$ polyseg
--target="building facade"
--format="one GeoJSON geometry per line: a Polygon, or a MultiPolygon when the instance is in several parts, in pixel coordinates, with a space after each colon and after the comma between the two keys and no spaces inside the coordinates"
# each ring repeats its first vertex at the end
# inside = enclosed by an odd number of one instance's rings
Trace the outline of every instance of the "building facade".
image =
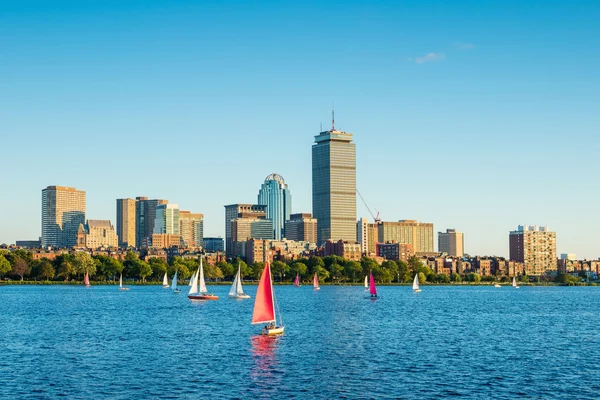
{"type": "Polygon", "coordinates": [[[96,249],[104,247],[118,248],[118,237],[112,223],[108,220],[89,220],[84,224],[80,224],[77,235],[77,247],[89,249],[96,249]]]}
{"type": "Polygon", "coordinates": [[[353,241],[352,242],[348,242],[340,240],[336,242],[329,240],[323,246],[323,256],[335,255],[351,261],[360,261],[362,257],[361,245],[353,241]]]}
{"type": "Polygon", "coordinates": [[[232,234],[231,235],[232,229],[231,221],[238,218],[251,217],[266,219],[266,205],[239,204],[225,205],[225,229],[226,235],[225,240],[227,257],[231,257],[235,252],[233,247],[232,234]]]}
{"type": "Polygon", "coordinates": [[[160,204],[156,206],[154,229],[154,234],[180,235],[179,208],[177,204],[160,204]]]}
{"type": "Polygon", "coordinates": [[[387,260],[391,260],[396,261],[400,260],[408,262],[409,258],[414,255],[413,249],[411,244],[392,242],[394,243],[376,243],[376,250],[377,256],[385,258],[387,260]]]}
{"type": "Polygon", "coordinates": [[[458,257],[462,257],[464,254],[464,237],[463,233],[458,232],[454,229],[447,229],[445,233],[441,232],[438,232],[438,251],[441,253],[445,253],[450,256],[458,257]]]}
{"type": "Polygon", "coordinates": [[[154,226],[156,218],[156,206],[163,204],[168,204],[168,200],[154,199],[149,199],[146,197],[136,197],[136,243],[137,247],[148,247],[151,242],[151,238],[154,231],[154,226]]]}
{"type": "Polygon", "coordinates": [[[246,257],[246,241],[250,239],[264,239],[273,240],[273,228],[272,221],[268,219],[245,216],[235,219],[231,221],[232,256],[246,257]]]}
{"type": "Polygon", "coordinates": [[[180,232],[183,248],[189,248],[200,247],[204,246],[203,229],[203,214],[196,213],[192,213],[189,211],[185,211],[179,210],[179,218],[180,232]]]}
{"type": "Polygon", "coordinates": [[[274,238],[278,240],[285,237],[285,223],[290,219],[291,209],[291,195],[288,186],[281,175],[274,173],[266,177],[259,191],[257,204],[266,206],[266,217],[273,221],[274,238]]]}
{"type": "Polygon", "coordinates": [[[548,227],[544,226],[527,226],[519,225],[517,230],[509,232],[510,261],[522,262],[528,275],[540,276],[546,274],[556,273],[557,269],[556,244],[556,233],[549,231],[548,227]]]}
{"type": "Polygon", "coordinates": [[[204,246],[204,250],[208,253],[216,253],[218,252],[223,253],[225,250],[225,246],[224,239],[221,237],[205,237],[203,238],[204,246]]]}
{"type": "Polygon", "coordinates": [[[57,186],[49,186],[42,190],[42,230],[41,243],[42,247],[74,247],[77,243],[77,235],[80,224],[85,224],[86,204],[86,192],[71,187],[57,186]]]}
{"type": "Polygon", "coordinates": [[[289,221],[286,221],[285,227],[286,239],[296,241],[301,241],[313,243],[317,243],[317,220],[309,213],[300,213],[296,214],[291,214],[289,221]]]}
{"type": "Polygon", "coordinates": [[[378,223],[369,223],[368,218],[360,218],[357,223],[357,242],[361,244],[361,249],[364,254],[368,255],[372,254],[376,254],[377,250],[376,246],[378,242],[378,223]]]}
{"type": "Polygon", "coordinates": [[[322,132],[315,137],[315,143],[312,148],[312,199],[313,215],[317,220],[317,241],[320,246],[328,240],[336,241],[340,240],[354,243],[356,239],[356,147],[352,142],[353,134],[335,130],[333,126],[331,130],[322,132]]]}
{"type": "Polygon", "coordinates": [[[415,253],[433,253],[434,249],[433,228],[433,224],[420,222],[413,220],[401,220],[397,222],[381,222],[378,226],[378,243],[394,242],[411,244],[415,253]]]}
{"type": "Polygon", "coordinates": [[[119,247],[123,248],[136,247],[136,199],[125,198],[127,199],[116,199],[116,219],[117,235],[119,239],[118,243],[119,247]]]}

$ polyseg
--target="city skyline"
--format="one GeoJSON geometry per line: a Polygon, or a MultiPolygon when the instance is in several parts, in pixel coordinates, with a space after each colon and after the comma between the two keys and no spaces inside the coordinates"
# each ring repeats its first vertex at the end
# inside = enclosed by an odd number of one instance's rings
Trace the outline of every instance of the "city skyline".
{"type": "MultiPolygon", "coordinates": [[[[3,76],[1,132],[7,149],[0,161],[4,176],[5,196],[0,196],[0,243],[39,238],[39,190],[49,185],[63,185],[87,191],[86,216],[115,223],[114,199],[143,195],[171,201],[205,216],[205,235],[223,237],[223,204],[254,203],[257,183],[273,170],[284,176],[294,194],[293,213],[311,212],[310,147],[321,126],[329,127],[331,103],[335,102],[337,128],[353,132],[357,159],[357,186],[369,204],[386,221],[409,219],[432,222],[438,232],[452,227],[465,234],[466,253],[509,256],[507,233],[520,224],[548,225],[557,235],[557,251],[591,259],[600,257],[596,181],[598,146],[597,54],[588,50],[600,45],[595,25],[600,13],[593,3],[570,7],[550,1],[543,7],[516,3],[506,8],[493,1],[473,7],[470,3],[438,4],[308,4],[303,7],[276,5],[229,7],[207,2],[202,6],[177,1],[159,8],[152,1],[124,6],[109,1],[94,5],[28,6],[25,1],[2,7],[2,31],[14,39],[5,45],[7,60],[0,67],[3,76]],[[170,135],[178,142],[178,152],[161,152],[160,142],[170,135]],[[354,29],[339,30],[322,22],[339,18],[354,29]],[[168,169],[153,168],[162,163],[187,172],[176,176],[168,169]],[[239,167],[252,154],[252,167],[239,167]],[[100,165],[87,159],[115,160],[100,165]],[[75,160],[84,160],[86,167],[80,169],[75,160]],[[196,180],[190,185],[189,170],[196,180]]],[[[370,216],[362,203],[357,203],[357,218],[370,216]]]]}

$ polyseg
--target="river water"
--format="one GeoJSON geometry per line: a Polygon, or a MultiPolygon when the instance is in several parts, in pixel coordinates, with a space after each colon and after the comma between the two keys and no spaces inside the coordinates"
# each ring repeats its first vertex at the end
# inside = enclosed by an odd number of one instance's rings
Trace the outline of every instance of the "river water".
{"type": "Polygon", "coordinates": [[[193,302],[159,286],[133,286],[130,291],[120,291],[114,286],[50,286],[0,286],[0,398],[130,399],[134,398],[181,399],[280,398],[433,398],[461,396],[472,398],[598,398],[600,394],[600,287],[512,287],[424,286],[422,292],[414,295],[409,287],[380,287],[381,300],[370,301],[361,287],[324,286],[319,292],[309,287],[275,286],[275,290],[286,329],[285,335],[276,339],[259,336],[261,327],[250,324],[256,286],[245,286],[251,300],[228,300],[228,286],[208,287],[221,297],[219,301],[193,302]]]}

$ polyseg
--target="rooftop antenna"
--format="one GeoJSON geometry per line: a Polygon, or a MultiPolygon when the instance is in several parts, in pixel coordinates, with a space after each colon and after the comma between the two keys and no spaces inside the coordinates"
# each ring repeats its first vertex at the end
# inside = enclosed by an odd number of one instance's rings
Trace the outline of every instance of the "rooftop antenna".
{"type": "Polygon", "coordinates": [[[332,131],[336,130],[335,129],[334,124],[335,120],[334,115],[334,104],[332,101],[332,131]]]}
{"type": "Polygon", "coordinates": [[[320,124],[320,131],[318,132],[323,132],[322,125],[322,121],[320,124]]]}

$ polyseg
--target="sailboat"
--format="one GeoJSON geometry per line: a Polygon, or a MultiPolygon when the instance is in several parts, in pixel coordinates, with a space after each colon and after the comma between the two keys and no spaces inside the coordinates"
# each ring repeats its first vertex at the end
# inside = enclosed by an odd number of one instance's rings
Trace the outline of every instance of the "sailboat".
{"type": "Polygon", "coordinates": [[[241,279],[241,269],[239,263],[238,266],[238,271],[235,277],[235,278],[228,295],[230,298],[241,299],[246,299],[250,298],[250,296],[244,293],[242,286],[241,279]]]}
{"type": "Polygon", "coordinates": [[[313,282],[313,286],[314,290],[320,290],[320,288],[317,273],[314,274],[313,282]]]}
{"type": "Polygon", "coordinates": [[[284,327],[281,319],[281,315],[279,315],[279,325],[277,325],[277,321],[275,309],[276,304],[274,291],[271,276],[271,271],[269,262],[267,262],[263,270],[258,286],[256,295],[252,320],[251,324],[267,324],[262,331],[262,335],[276,335],[284,333],[284,327]]]}
{"type": "Polygon", "coordinates": [[[171,286],[171,290],[172,289],[174,293],[180,293],[181,291],[181,290],[177,288],[177,279],[178,271],[176,271],[173,278],[171,286]]]}
{"type": "Polygon", "coordinates": [[[419,287],[418,273],[416,273],[414,279],[412,288],[414,293],[422,292],[421,291],[421,289],[419,287]]]}
{"type": "Polygon", "coordinates": [[[121,273],[120,277],[119,284],[120,285],[119,290],[129,290],[129,288],[124,286],[123,285],[123,278],[121,273]]]}
{"type": "Polygon", "coordinates": [[[91,286],[90,283],[89,276],[88,272],[86,272],[84,277],[84,281],[85,287],[89,287],[91,286]]]}
{"type": "Polygon", "coordinates": [[[193,282],[196,277],[196,272],[194,272],[190,278],[188,285],[189,287],[193,286],[193,282]]]}
{"type": "Polygon", "coordinates": [[[517,284],[516,280],[516,276],[513,276],[513,280],[512,284],[513,288],[517,289],[520,287],[517,284]]]}
{"type": "Polygon", "coordinates": [[[188,294],[188,298],[192,300],[218,300],[218,296],[211,293],[209,294],[205,284],[204,275],[203,269],[202,258],[200,258],[200,265],[194,277],[194,281],[192,286],[188,294]]]}
{"type": "Polygon", "coordinates": [[[368,276],[365,275],[364,284],[365,291],[368,291],[369,289],[368,276]]]}
{"type": "Polygon", "coordinates": [[[496,282],[494,285],[495,288],[501,288],[501,285],[500,284],[496,282]]]}
{"type": "Polygon", "coordinates": [[[377,292],[375,284],[375,281],[371,271],[370,270],[369,279],[369,288],[370,296],[369,298],[374,300],[378,298],[377,292]]]}
{"type": "Polygon", "coordinates": [[[168,280],[167,272],[165,272],[163,279],[163,286],[164,288],[168,288],[169,287],[168,280]]]}
{"type": "Polygon", "coordinates": [[[299,287],[300,286],[299,275],[300,274],[297,274],[294,281],[293,285],[296,287],[299,287]]]}

